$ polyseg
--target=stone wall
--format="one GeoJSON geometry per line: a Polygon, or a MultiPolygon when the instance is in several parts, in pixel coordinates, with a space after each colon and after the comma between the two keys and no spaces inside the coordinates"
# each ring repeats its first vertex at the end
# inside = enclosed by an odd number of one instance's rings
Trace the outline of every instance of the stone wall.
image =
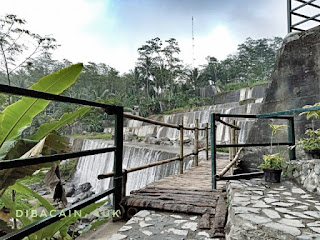
{"type": "MultiPolygon", "coordinates": [[[[270,85],[266,91],[266,95],[261,107],[260,113],[268,113],[300,108],[306,105],[312,105],[320,100],[320,26],[303,32],[290,34],[285,39],[275,66],[270,85]]],[[[271,131],[266,120],[259,120],[252,126],[246,143],[261,143],[270,142],[271,131]]],[[[311,120],[307,121],[305,116],[301,116],[295,115],[295,129],[296,139],[303,137],[306,129],[311,127],[311,120]]],[[[241,166],[245,169],[255,168],[260,164],[262,160],[261,156],[263,153],[252,152],[245,156],[245,160],[241,166]]],[[[282,133],[282,137],[278,137],[275,141],[287,141],[287,135],[282,133]]],[[[320,127],[320,121],[314,121],[315,127],[320,127]]],[[[274,121],[273,124],[285,124],[282,122],[274,121]]]]}
{"type": "Polygon", "coordinates": [[[300,185],[310,192],[312,192],[316,193],[320,196],[320,159],[315,159],[311,160],[307,160],[291,161],[286,170],[288,175],[287,174],[287,178],[293,180],[300,185]]]}

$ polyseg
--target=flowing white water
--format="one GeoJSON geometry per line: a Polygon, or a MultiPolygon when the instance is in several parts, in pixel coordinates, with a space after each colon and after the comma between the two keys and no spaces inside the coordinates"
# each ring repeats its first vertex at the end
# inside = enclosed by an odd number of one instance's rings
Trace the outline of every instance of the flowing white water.
{"type": "MultiPolygon", "coordinates": [[[[238,102],[233,102],[194,109],[186,112],[168,115],[151,117],[153,119],[168,123],[179,124],[182,118],[183,118],[185,126],[194,127],[195,118],[199,120],[199,126],[204,128],[206,123],[210,123],[210,117],[211,113],[250,114],[256,114],[261,103],[250,103],[240,106],[238,102]]],[[[124,130],[125,133],[130,133],[135,134],[138,136],[145,136],[148,134],[154,134],[158,138],[167,137],[172,140],[179,139],[180,132],[176,129],[146,124],[141,122],[140,123],[134,120],[129,120],[127,126],[124,130]]],[[[251,126],[252,119],[237,119],[241,129],[238,135],[239,137],[238,142],[243,144],[246,140],[248,131],[251,126]]],[[[229,142],[229,127],[226,126],[217,122],[217,142],[222,144],[229,142]]],[[[193,131],[184,131],[184,136],[187,138],[193,138],[193,131]]],[[[252,93],[249,91],[243,91],[242,97],[250,97],[252,93]]],[[[199,134],[200,139],[205,137],[205,131],[200,131],[199,134]]],[[[223,118],[224,121],[230,121],[230,119],[223,118]]]]}
{"type": "MultiPolygon", "coordinates": [[[[112,184],[111,179],[98,180],[97,175],[104,173],[108,173],[113,171],[114,153],[106,153],[93,156],[80,157],[74,177],[72,181],[77,185],[84,184],[82,183],[90,182],[95,192],[97,193],[109,188],[112,184]]],[[[129,195],[130,191],[139,189],[150,183],[165,177],[178,173],[179,163],[180,162],[176,161],[171,163],[149,168],[131,173],[128,173],[127,187],[126,194],[129,195]]],[[[127,169],[171,158],[178,155],[175,153],[162,151],[158,149],[153,149],[137,146],[124,146],[123,157],[123,169],[127,169]]],[[[83,144],[82,150],[102,148],[108,147],[108,142],[103,140],[85,140],[83,144]]],[[[192,163],[191,158],[184,159],[184,168],[190,168],[192,163]]],[[[165,146],[161,146],[162,150],[165,146]]]]}

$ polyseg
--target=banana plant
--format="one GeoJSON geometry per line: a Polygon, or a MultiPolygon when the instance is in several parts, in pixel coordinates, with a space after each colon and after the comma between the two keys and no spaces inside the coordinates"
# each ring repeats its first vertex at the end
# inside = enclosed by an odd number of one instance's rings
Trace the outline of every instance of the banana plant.
{"type": "MultiPolygon", "coordinates": [[[[62,239],[72,239],[70,235],[67,233],[69,225],[75,223],[79,219],[90,213],[107,202],[108,200],[103,201],[89,205],[81,210],[77,214],[66,217],[36,232],[27,237],[27,239],[32,240],[49,239],[53,236],[58,233],[62,239]]],[[[31,208],[25,205],[20,205],[20,208],[18,209],[15,203],[7,196],[3,195],[0,199],[4,202],[5,206],[9,208],[11,216],[19,219],[24,226],[31,224],[36,221],[40,220],[39,216],[30,217],[28,218],[22,214],[22,216],[17,216],[17,210],[27,212],[31,210],[31,208]]],[[[48,213],[53,212],[58,212],[49,202],[34,191],[18,182],[9,188],[24,194],[31,195],[36,198],[47,211],[48,213]]]]}
{"type": "MultiPolygon", "coordinates": [[[[89,111],[90,107],[83,107],[71,113],[65,113],[59,120],[40,126],[37,132],[29,139],[21,139],[21,130],[30,125],[34,117],[42,111],[43,111],[50,101],[47,100],[24,97],[20,100],[5,108],[0,115],[0,161],[4,161],[7,159],[19,158],[33,147],[39,148],[36,154],[26,156],[30,157],[46,154],[42,151],[48,148],[60,152],[56,149],[66,147],[66,143],[62,141],[60,136],[51,133],[82,116],[89,111]]],[[[83,67],[83,64],[76,64],[49,75],[42,78],[36,83],[30,87],[30,89],[54,94],[60,94],[74,83],[79,75],[83,67]]],[[[0,170],[0,196],[8,186],[14,184],[16,180],[24,177],[43,167],[53,166],[51,162],[45,164],[41,164],[5,170],[0,170]]]]}

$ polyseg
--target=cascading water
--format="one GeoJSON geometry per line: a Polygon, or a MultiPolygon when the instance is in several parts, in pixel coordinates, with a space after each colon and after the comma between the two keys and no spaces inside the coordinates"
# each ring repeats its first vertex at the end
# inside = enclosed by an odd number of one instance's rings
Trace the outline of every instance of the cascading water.
{"type": "MultiPolygon", "coordinates": [[[[179,124],[183,118],[185,126],[194,127],[195,119],[198,119],[200,128],[205,127],[205,124],[210,122],[210,117],[211,113],[249,114],[255,114],[259,112],[259,108],[263,99],[265,93],[266,85],[264,86],[259,86],[251,88],[246,88],[227,93],[221,94],[217,97],[215,97],[218,104],[212,106],[202,107],[186,110],[186,111],[174,114],[158,116],[151,116],[152,119],[163,122],[174,124],[179,124]],[[249,102],[245,102],[244,100],[250,100],[249,102]]],[[[164,127],[147,124],[140,121],[132,120],[128,120],[128,124],[125,128],[124,132],[134,134],[138,136],[145,136],[148,134],[153,134],[159,139],[165,137],[167,137],[173,140],[179,139],[180,132],[175,129],[164,127]]],[[[246,140],[248,132],[253,123],[253,119],[237,119],[241,129],[238,134],[238,142],[243,144],[246,140]]],[[[229,142],[229,127],[219,123],[217,123],[217,142],[221,144],[229,142]]],[[[190,131],[184,131],[184,136],[187,137],[193,138],[193,133],[190,131]]],[[[200,130],[199,135],[200,139],[204,137],[206,132],[200,130]]],[[[228,121],[230,119],[223,119],[228,121]]]]}
{"type": "MultiPolygon", "coordinates": [[[[77,185],[90,182],[95,192],[97,193],[109,188],[111,185],[111,178],[100,180],[97,179],[97,175],[104,173],[108,173],[113,171],[114,153],[106,153],[92,156],[80,157],[72,182],[77,185]]],[[[179,166],[179,162],[176,161],[171,163],[153,167],[134,172],[128,174],[126,194],[129,195],[130,191],[140,189],[150,183],[165,177],[178,173],[179,166]]],[[[136,146],[124,146],[123,157],[123,169],[127,169],[171,158],[176,157],[176,153],[161,151],[157,149],[153,149],[136,146]]],[[[94,149],[107,147],[111,144],[103,140],[84,140],[82,150],[94,149]]],[[[186,169],[191,167],[192,162],[191,158],[184,159],[184,168],[186,169]]]]}

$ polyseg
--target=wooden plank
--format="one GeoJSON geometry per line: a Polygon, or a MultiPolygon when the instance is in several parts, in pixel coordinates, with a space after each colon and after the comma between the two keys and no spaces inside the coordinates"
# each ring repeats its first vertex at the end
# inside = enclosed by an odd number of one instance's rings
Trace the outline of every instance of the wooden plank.
{"type": "MultiPolygon", "coordinates": [[[[166,201],[151,201],[139,199],[128,198],[126,201],[126,205],[131,207],[135,207],[153,209],[163,210],[170,211],[186,213],[195,214],[203,214],[207,211],[208,207],[204,207],[188,204],[183,204],[174,202],[174,203],[166,201]]],[[[215,210],[211,207],[209,211],[210,213],[211,214],[215,214],[215,210]]]]}
{"type": "Polygon", "coordinates": [[[182,193],[192,192],[202,194],[207,194],[205,193],[212,194],[218,194],[222,191],[218,190],[211,190],[187,189],[170,188],[158,187],[146,187],[148,188],[143,188],[139,190],[136,190],[132,191],[133,193],[147,191],[147,192],[150,191],[168,192],[184,192],[182,193]]]}
{"type": "Polygon", "coordinates": [[[222,194],[221,194],[218,200],[216,208],[216,212],[214,220],[213,229],[213,236],[214,238],[218,238],[225,237],[224,226],[225,228],[226,219],[227,215],[226,198],[226,194],[224,193],[222,194]]]}
{"type": "Polygon", "coordinates": [[[170,194],[172,195],[158,194],[152,194],[154,195],[146,194],[140,194],[138,195],[132,195],[129,197],[134,198],[142,198],[146,199],[167,200],[173,200],[189,202],[204,202],[209,204],[207,205],[211,205],[214,207],[216,204],[217,200],[215,199],[204,197],[197,197],[190,195],[189,196],[183,195],[178,195],[170,194]]]}
{"type": "Polygon", "coordinates": [[[208,208],[207,211],[204,213],[199,221],[199,229],[210,229],[210,212],[208,208]]]}

